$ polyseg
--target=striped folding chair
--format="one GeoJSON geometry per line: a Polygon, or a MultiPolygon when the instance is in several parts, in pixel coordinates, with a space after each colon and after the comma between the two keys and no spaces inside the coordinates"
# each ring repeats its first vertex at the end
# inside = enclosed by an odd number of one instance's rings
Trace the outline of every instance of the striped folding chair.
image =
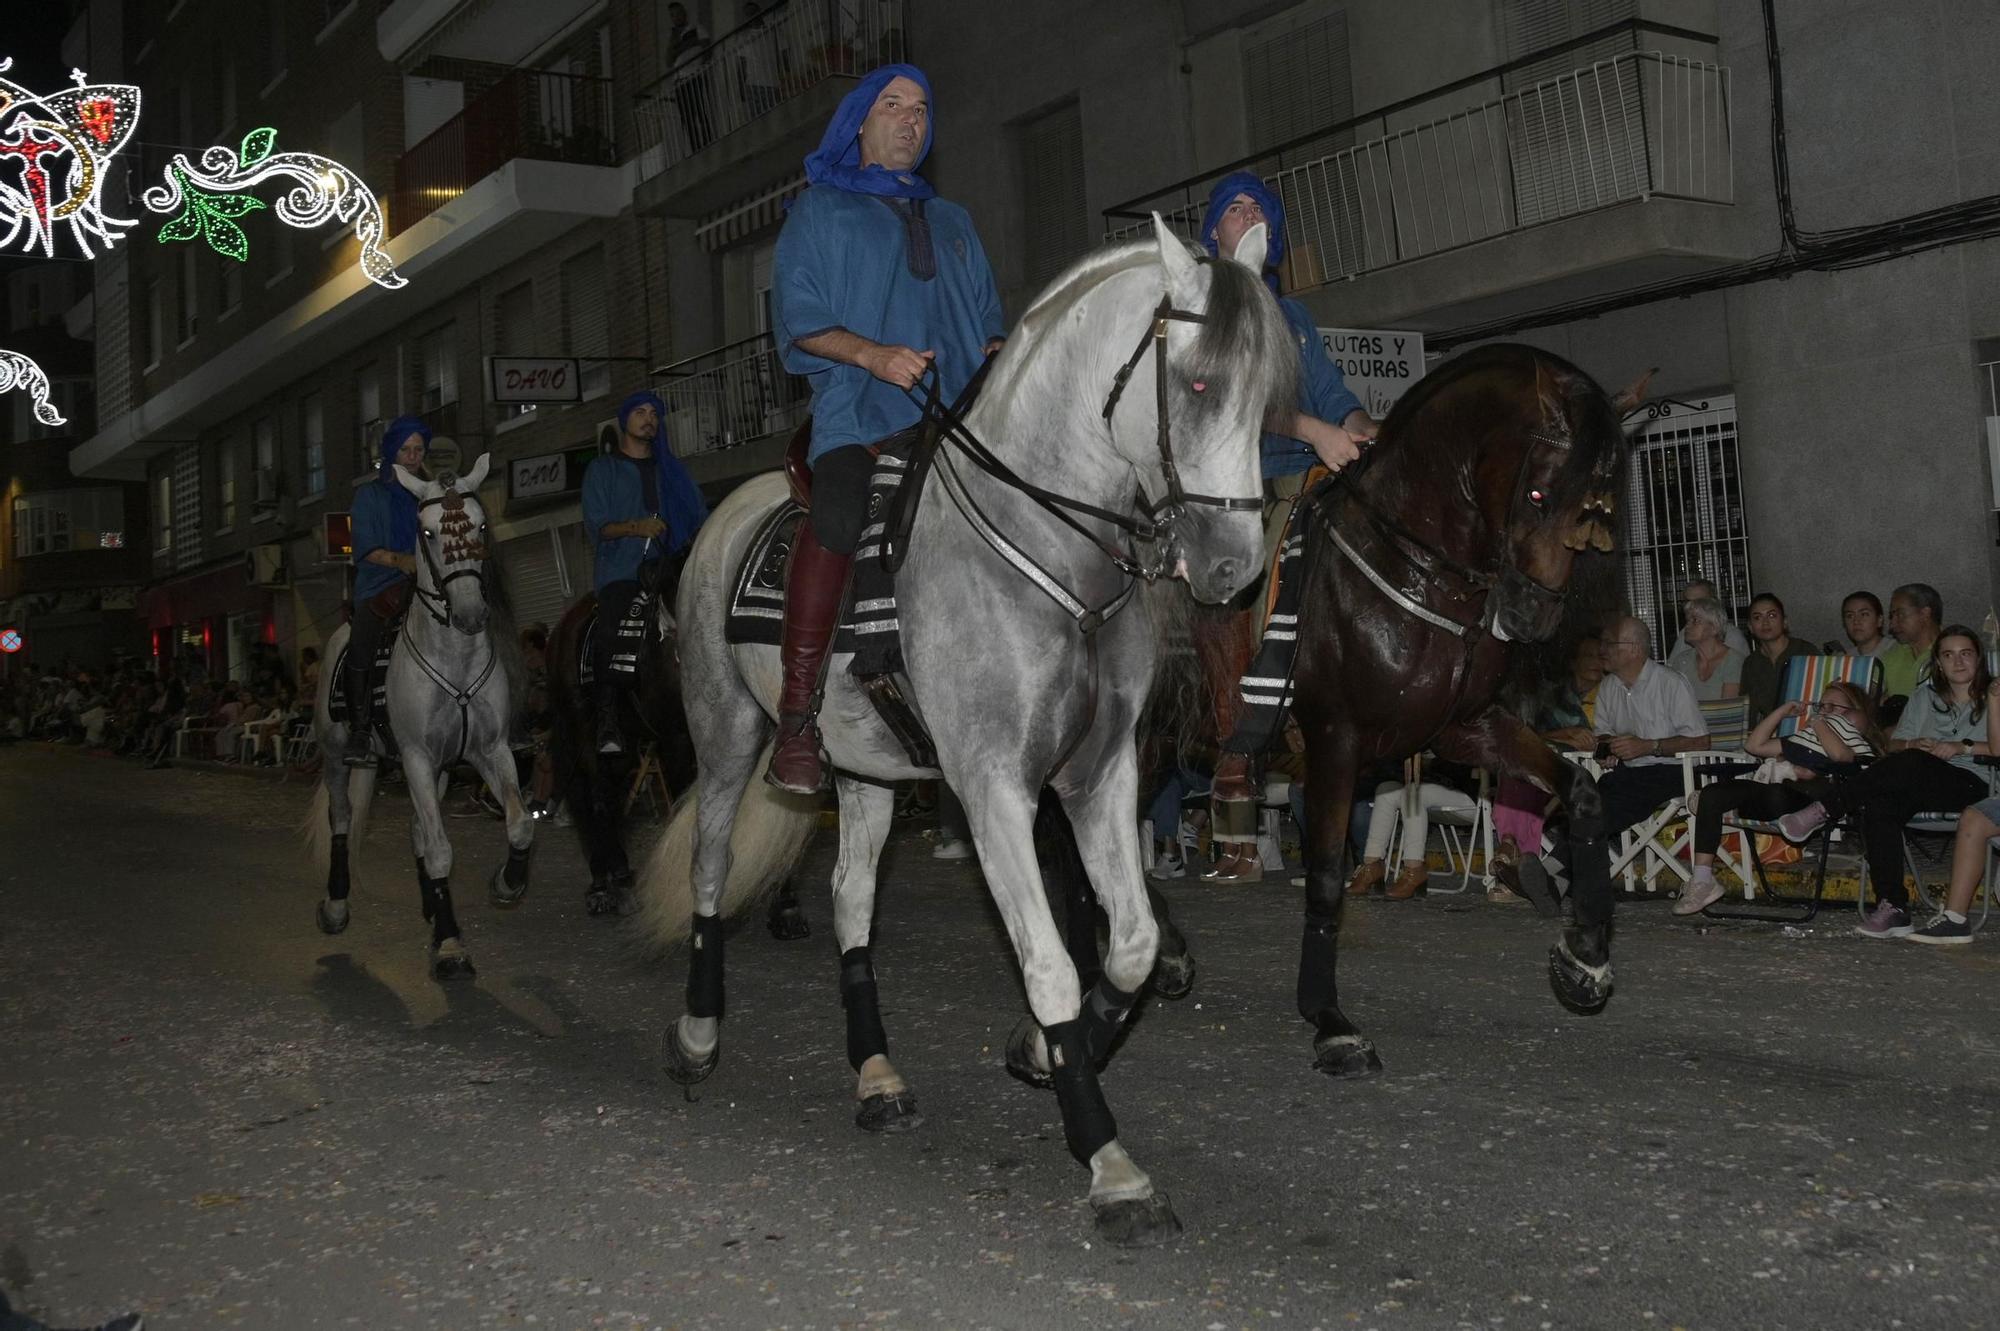
{"type": "MultiPolygon", "coordinates": [[[[1838,681],[1855,684],[1871,698],[1880,698],[1880,663],[1873,657],[1849,655],[1796,656],[1789,661],[1778,699],[1780,703],[1792,701],[1808,703],[1817,702],[1826,685],[1838,681]]],[[[1778,735],[1782,740],[1798,733],[1798,717],[1787,717],[1779,726],[1778,735]]]]}

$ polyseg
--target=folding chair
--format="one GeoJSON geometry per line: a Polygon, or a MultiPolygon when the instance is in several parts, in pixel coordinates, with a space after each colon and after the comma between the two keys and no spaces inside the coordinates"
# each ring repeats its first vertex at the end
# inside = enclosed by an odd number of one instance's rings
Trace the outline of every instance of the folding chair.
{"type": "MultiPolygon", "coordinates": [[[[1432,810],[1427,816],[1428,825],[1442,832],[1448,863],[1447,874],[1459,873],[1459,886],[1450,888],[1429,887],[1426,891],[1440,895],[1455,895],[1469,890],[1472,848],[1477,844],[1489,864],[1493,853],[1490,788],[1488,774],[1482,768],[1476,772],[1478,782],[1472,813],[1432,810]]],[[[1405,760],[1403,794],[1404,813],[1386,856],[1391,861],[1428,858],[1428,845],[1412,849],[1403,843],[1410,819],[1415,815],[1423,778],[1423,754],[1405,760]]]]}
{"type": "Polygon", "coordinates": [[[663,815],[673,809],[672,801],[658,756],[656,745],[649,743],[646,747],[627,793],[623,810],[628,816],[633,806],[642,795],[646,797],[650,808],[657,802],[657,811],[663,815]]]}

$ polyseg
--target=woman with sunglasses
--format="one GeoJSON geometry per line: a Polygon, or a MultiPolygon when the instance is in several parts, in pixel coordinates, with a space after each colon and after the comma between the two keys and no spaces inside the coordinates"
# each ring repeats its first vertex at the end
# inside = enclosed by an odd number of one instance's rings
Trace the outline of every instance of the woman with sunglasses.
{"type": "Polygon", "coordinates": [[[1988,707],[1993,681],[1976,631],[1956,623],[1942,630],[1931,649],[1930,678],[1916,686],[1888,744],[1889,754],[1853,778],[1837,782],[1823,799],[1777,820],[1783,835],[1797,843],[1823,823],[1852,809],[1861,814],[1869,871],[1878,903],[1856,931],[1871,939],[1901,938],[1913,933],[1904,874],[1902,834],[1906,823],[1920,812],[1966,808],[1990,794],[1987,780],[1974,759],[1993,753],[1989,742],[1988,707]]]}
{"type": "Polygon", "coordinates": [[[1745,751],[1764,760],[1752,776],[1722,780],[1699,790],[1696,797],[1692,879],[1673,908],[1676,915],[1696,915],[1725,894],[1713,873],[1725,815],[1731,813],[1764,822],[1806,808],[1817,799],[1819,779],[1882,753],[1885,743],[1865,694],[1849,682],[1829,682],[1817,703],[1784,702],[1769,711],[1744,743],[1745,751]],[[1782,720],[1800,717],[1795,735],[1781,738],[1776,734],[1782,720]]]}

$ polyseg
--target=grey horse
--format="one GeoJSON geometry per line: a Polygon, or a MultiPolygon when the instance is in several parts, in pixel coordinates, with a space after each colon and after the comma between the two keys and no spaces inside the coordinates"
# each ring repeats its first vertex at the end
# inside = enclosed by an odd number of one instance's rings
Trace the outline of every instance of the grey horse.
{"type": "MultiPolygon", "coordinates": [[[[387,712],[413,804],[412,832],[424,919],[431,925],[431,975],[441,981],[470,978],[476,973],[455,916],[449,886],[453,855],[439,806],[450,767],[462,759],[471,763],[504,805],[510,854],[489,880],[489,897],[496,907],[516,906],[527,892],[534,821],[525,811],[509,740],[512,707],[508,667],[488,629],[489,608],[484,594],[486,521],[475,492],[488,473],[489,457],[482,454],[468,475],[423,480],[397,466],[397,480],[419,500],[420,526],[415,600],[404,621],[386,683],[387,712]]],[[[377,770],[342,766],[347,725],[330,719],[329,692],[340,671],[322,670],[314,724],[322,755],[322,778],[304,827],[327,890],[316,911],[320,929],[330,935],[344,931],[350,920],[350,841],[365,831],[377,770]]],[[[328,643],[327,661],[337,661],[349,634],[344,625],[328,643]]]]}
{"type": "MultiPolygon", "coordinates": [[[[947,444],[929,473],[897,585],[902,646],[914,704],[936,742],[937,770],[918,769],[834,655],[820,719],[839,801],[840,847],[832,885],[860,1127],[893,1131],[917,1123],[914,1096],[888,1057],[869,952],[879,858],[892,817],[891,781],[941,774],[962,799],[985,878],[1015,949],[1036,1023],[1035,1057],[1051,1069],[1071,1153],[1089,1168],[1098,1233],[1120,1245],[1164,1241],[1181,1231],[1170,1205],[1120,1143],[1096,1070],[1153,965],[1159,934],[1144,888],[1137,832],[1136,719],[1154,673],[1161,637],[1136,578],[1175,574],[1200,602],[1224,602],[1254,580],[1261,568],[1258,437],[1269,404],[1289,399],[1298,356],[1276,303],[1260,279],[1268,238],[1258,226],[1229,263],[1198,260],[1162,226],[1157,240],[1096,252],[1062,275],[1023,316],[964,425],[988,452],[947,444]],[[1103,978],[1087,998],[1052,919],[1031,830],[1045,783],[1063,800],[1111,934],[1103,978]]],[[[816,801],[785,796],[759,780],[780,682],[776,647],[727,644],[723,629],[734,576],[759,525],[784,498],[784,480],[772,474],[743,485],[709,519],[695,545],[679,592],[684,698],[700,770],[693,797],[679,808],[642,875],[639,923],[662,948],[693,933],[687,1009],[667,1038],[668,1075],[687,1084],[709,1075],[719,1058],[723,916],[745,908],[796,861],[815,819],[816,801]]]]}

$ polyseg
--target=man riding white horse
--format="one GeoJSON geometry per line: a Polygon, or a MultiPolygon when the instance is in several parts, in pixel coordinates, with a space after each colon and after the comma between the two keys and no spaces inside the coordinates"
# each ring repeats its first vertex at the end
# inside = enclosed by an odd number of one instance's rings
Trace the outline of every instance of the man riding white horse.
{"type": "Polygon", "coordinates": [[[673,603],[687,551],[708,512],[701,493],[681,463],[663,445],[664,402],[650,391],[642,390],[627,396],[618,410],[619,448],[592,461],[585,474],[581,504],[585,534],[593,545],[597,612],[592,639],[595,665],[598,753],[615,755],[626,750],[620,721],[623,699],[632,689],[635,673],[613,669],[620,628],[643,587],[648,605],[673,603]]]}
{"type": "Polygon", "coordinates": [[[416,572],[416,547],[420,526],[417,500],[396,478],[395,466],[420,475],[433,432],[420,417],[403,416],[391,421],[383,433],[377,479],[356,489],[351,509],[354,583],[345,675],[348,727],[342,762],[349,767],[375,767],[376,756],[371,746],[373,706],[372,672],[381,642],[396,633],[412,597],[416,572]]]}
{"type": "Polygon", "coordinates": [[[916,425],[920,412],[908,392],[933,368],[943,400],[954,401],[1000,342],[1004,327],[993,273],[970,218],[916,173],[933,145],[929,81],[915,66],[892,63],[869,73],[839,104],[817,150],[805,160],[809,187],[793,205],[776,247],[773,299],[778,340],[786,368],[812,382],[812,508],[789,559],[782,645],[783,686],[776,748],[765,779],[794,794],[817,792],[825,780],[817,718],[823,666],[864,524],[873,446],[916,425]]]}

